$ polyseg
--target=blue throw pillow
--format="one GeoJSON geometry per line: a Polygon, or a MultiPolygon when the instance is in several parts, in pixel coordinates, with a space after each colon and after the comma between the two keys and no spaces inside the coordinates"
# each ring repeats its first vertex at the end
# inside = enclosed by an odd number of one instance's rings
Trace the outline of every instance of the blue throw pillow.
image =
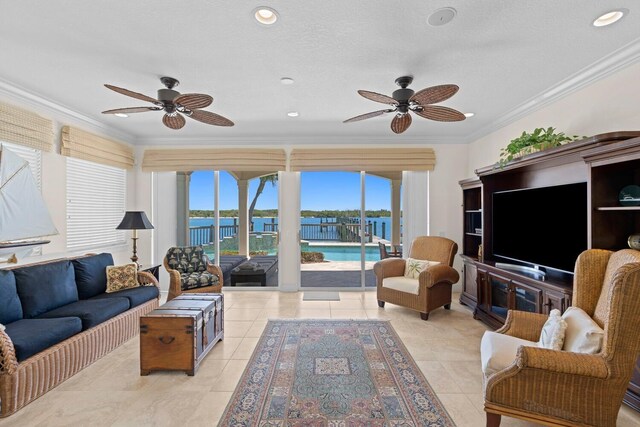
{"type": "Polygon", "coordinates": [[[37,265],[27,266],[13,270],[15,277],[17,290],[22,306],[24,318],[34,318],[46,312],[70,303],[78,301],[78,292],[76,287],[74,269],[71,261],[65,260],[37,265]]]}
{"type": "Polygon", "coordinates": [[[12,271],[6,270],[0,270],[0,324],[7,324],[23,318],[23,312],[20,300],[17,293],[15,277],[12,271]]]}
{"type": "Polygon", "coordinates": [[[91,298],[100,294],[105,293],[107,284],[106,267],[114,265],[113,256],[108,253],[101,253],[101,254],[84,257],[72,260],[75,272],[75,279],[78,291],[78,295],[80,299],[86,299],[91,298]]]}

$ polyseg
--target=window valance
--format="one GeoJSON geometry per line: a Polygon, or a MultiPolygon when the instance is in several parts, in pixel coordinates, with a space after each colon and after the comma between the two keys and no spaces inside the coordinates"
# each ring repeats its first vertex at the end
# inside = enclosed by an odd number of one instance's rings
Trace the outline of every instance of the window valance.
{"type": "Polygon", "coordinates": [[[62,129],[61,142],[61,154],[65,156],[71,157],[111,166],[119,167],[123,169],[131,169],[134,164],[134,151],[129,145],[93,134],[71,126],[64,126],[62,129]]]}
{"type": "Polygon", "coordinates": [[[51,120],[44,118],[35,113],[8,104],[0,103],[0,140],[26,146],[44,151],[53,151],[54,137],[53,124],[51,120]]]}
{"type": "Polygon", "coordinates": [[[430,148],[404,148],[382,149],[370,148],[334,149],[293,149],[290,157],[290,171],[356,171],[379,172],[412,171],[429,171],[434,169],[435,163],[435,151],[430,148]]]}
{"type": "Polygon", "coordinates": [[[248,171],[255,172],[269,172],[284,171],[286,166],[286,152],[281,149],[234,149],[195,148],[191,149],[153,149],[145,150],[142,166],[142,171],[152,171],[156,172],[169,171],[185,172],[199,170],[222,170],[238,172],[248,171]]]}

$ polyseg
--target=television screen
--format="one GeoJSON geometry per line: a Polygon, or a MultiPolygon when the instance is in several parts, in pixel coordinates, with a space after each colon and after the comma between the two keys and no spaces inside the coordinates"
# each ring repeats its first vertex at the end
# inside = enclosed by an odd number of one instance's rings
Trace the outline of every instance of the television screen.
{"type": "Polygon", "coordinates": [[[576,257],[587,248],[587,183],[577,183],[564,185],[499,192],[493,193],[492,220],[493,255],[497,257],[547,267],[573,274],[576,257]]]}

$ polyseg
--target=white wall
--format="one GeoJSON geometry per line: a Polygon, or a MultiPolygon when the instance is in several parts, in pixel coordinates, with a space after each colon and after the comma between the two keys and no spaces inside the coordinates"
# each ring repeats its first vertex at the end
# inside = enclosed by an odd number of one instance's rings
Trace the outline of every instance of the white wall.
{"type": "MultiPolygon", "coordinates": [[[[113,254],[115,263],[120,264],[129,262],[132,251],[132,244],[128,233],[126,244],[111,247],[89,248],[79,251],[68,251],[66,247],[66,157],[60,155],[60,134],[62,126],[67,125],[75,126],[96,134],[110,138],[114,138],[126,143],[130,142],[121,135],[110,134],[107,130],[72,114],[47,106],[41,102],[20,97],[0,90],[0,102],[12,105],[32,111],[52,120],[54,124],[55,146],[52,152],[42,152],[42,189],[43,197],[59,234],[50,237],[51,243],[42,246],[42,255],[29,257],[19,260],[19,264],[25,264],[39,261],[83,254],[90,252],[109,252],[113,254]]],[[[126,208],[130,211],[136,199],[136,175],[128,171],[127,176],[127,197],[126,208]]],[[[7,267],[7,264],[0,264],[0,268],[7,267]]]]}
{"type": "Polygon", "coordinates": [[[468,158],[467,177],[473,177],[476,169],[493,164],[499,159],[500,149],[506,146],[510,140],[518,136],[524,131],[531,131],[538,127],[547,127],[551,126],[568,135],[582,135],[591,136],[597,134],[615,131],[640,129],[640,62],[621,70],[616,73],[571,94],[473,142],[469,145],[468,158]]]}

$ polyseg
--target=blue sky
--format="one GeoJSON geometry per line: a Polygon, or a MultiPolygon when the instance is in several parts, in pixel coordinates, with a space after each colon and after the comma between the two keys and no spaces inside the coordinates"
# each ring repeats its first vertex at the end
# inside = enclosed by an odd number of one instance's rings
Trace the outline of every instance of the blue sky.
{"type": "MultiPolygon", "coordinates": [[[[301,209],[306,210],[343,209],[358,209],[360,204],[360,173],[348,172],[301,172],[301,209]]],[[[190,201],[190,209],[213,210],[213,171],[196,171],[191,176],[190,201]]],[[[391,192],[389,180],[371,175],[367,175],[365,183],[366,208],[371,210],[390,209],[390,202],[391,192]]],[[[220,172],[220,209],[236,209],[238,205],[237,200],[238,194],[236,180],[228,172],[220,172]]],[[[268,183],[257,201],[256,209],[277,209],[278,203],[278,188],[268,183]]],[[[255,195],[259,180],[250,180],[249,191],[249,204],[255,195]]]]}

